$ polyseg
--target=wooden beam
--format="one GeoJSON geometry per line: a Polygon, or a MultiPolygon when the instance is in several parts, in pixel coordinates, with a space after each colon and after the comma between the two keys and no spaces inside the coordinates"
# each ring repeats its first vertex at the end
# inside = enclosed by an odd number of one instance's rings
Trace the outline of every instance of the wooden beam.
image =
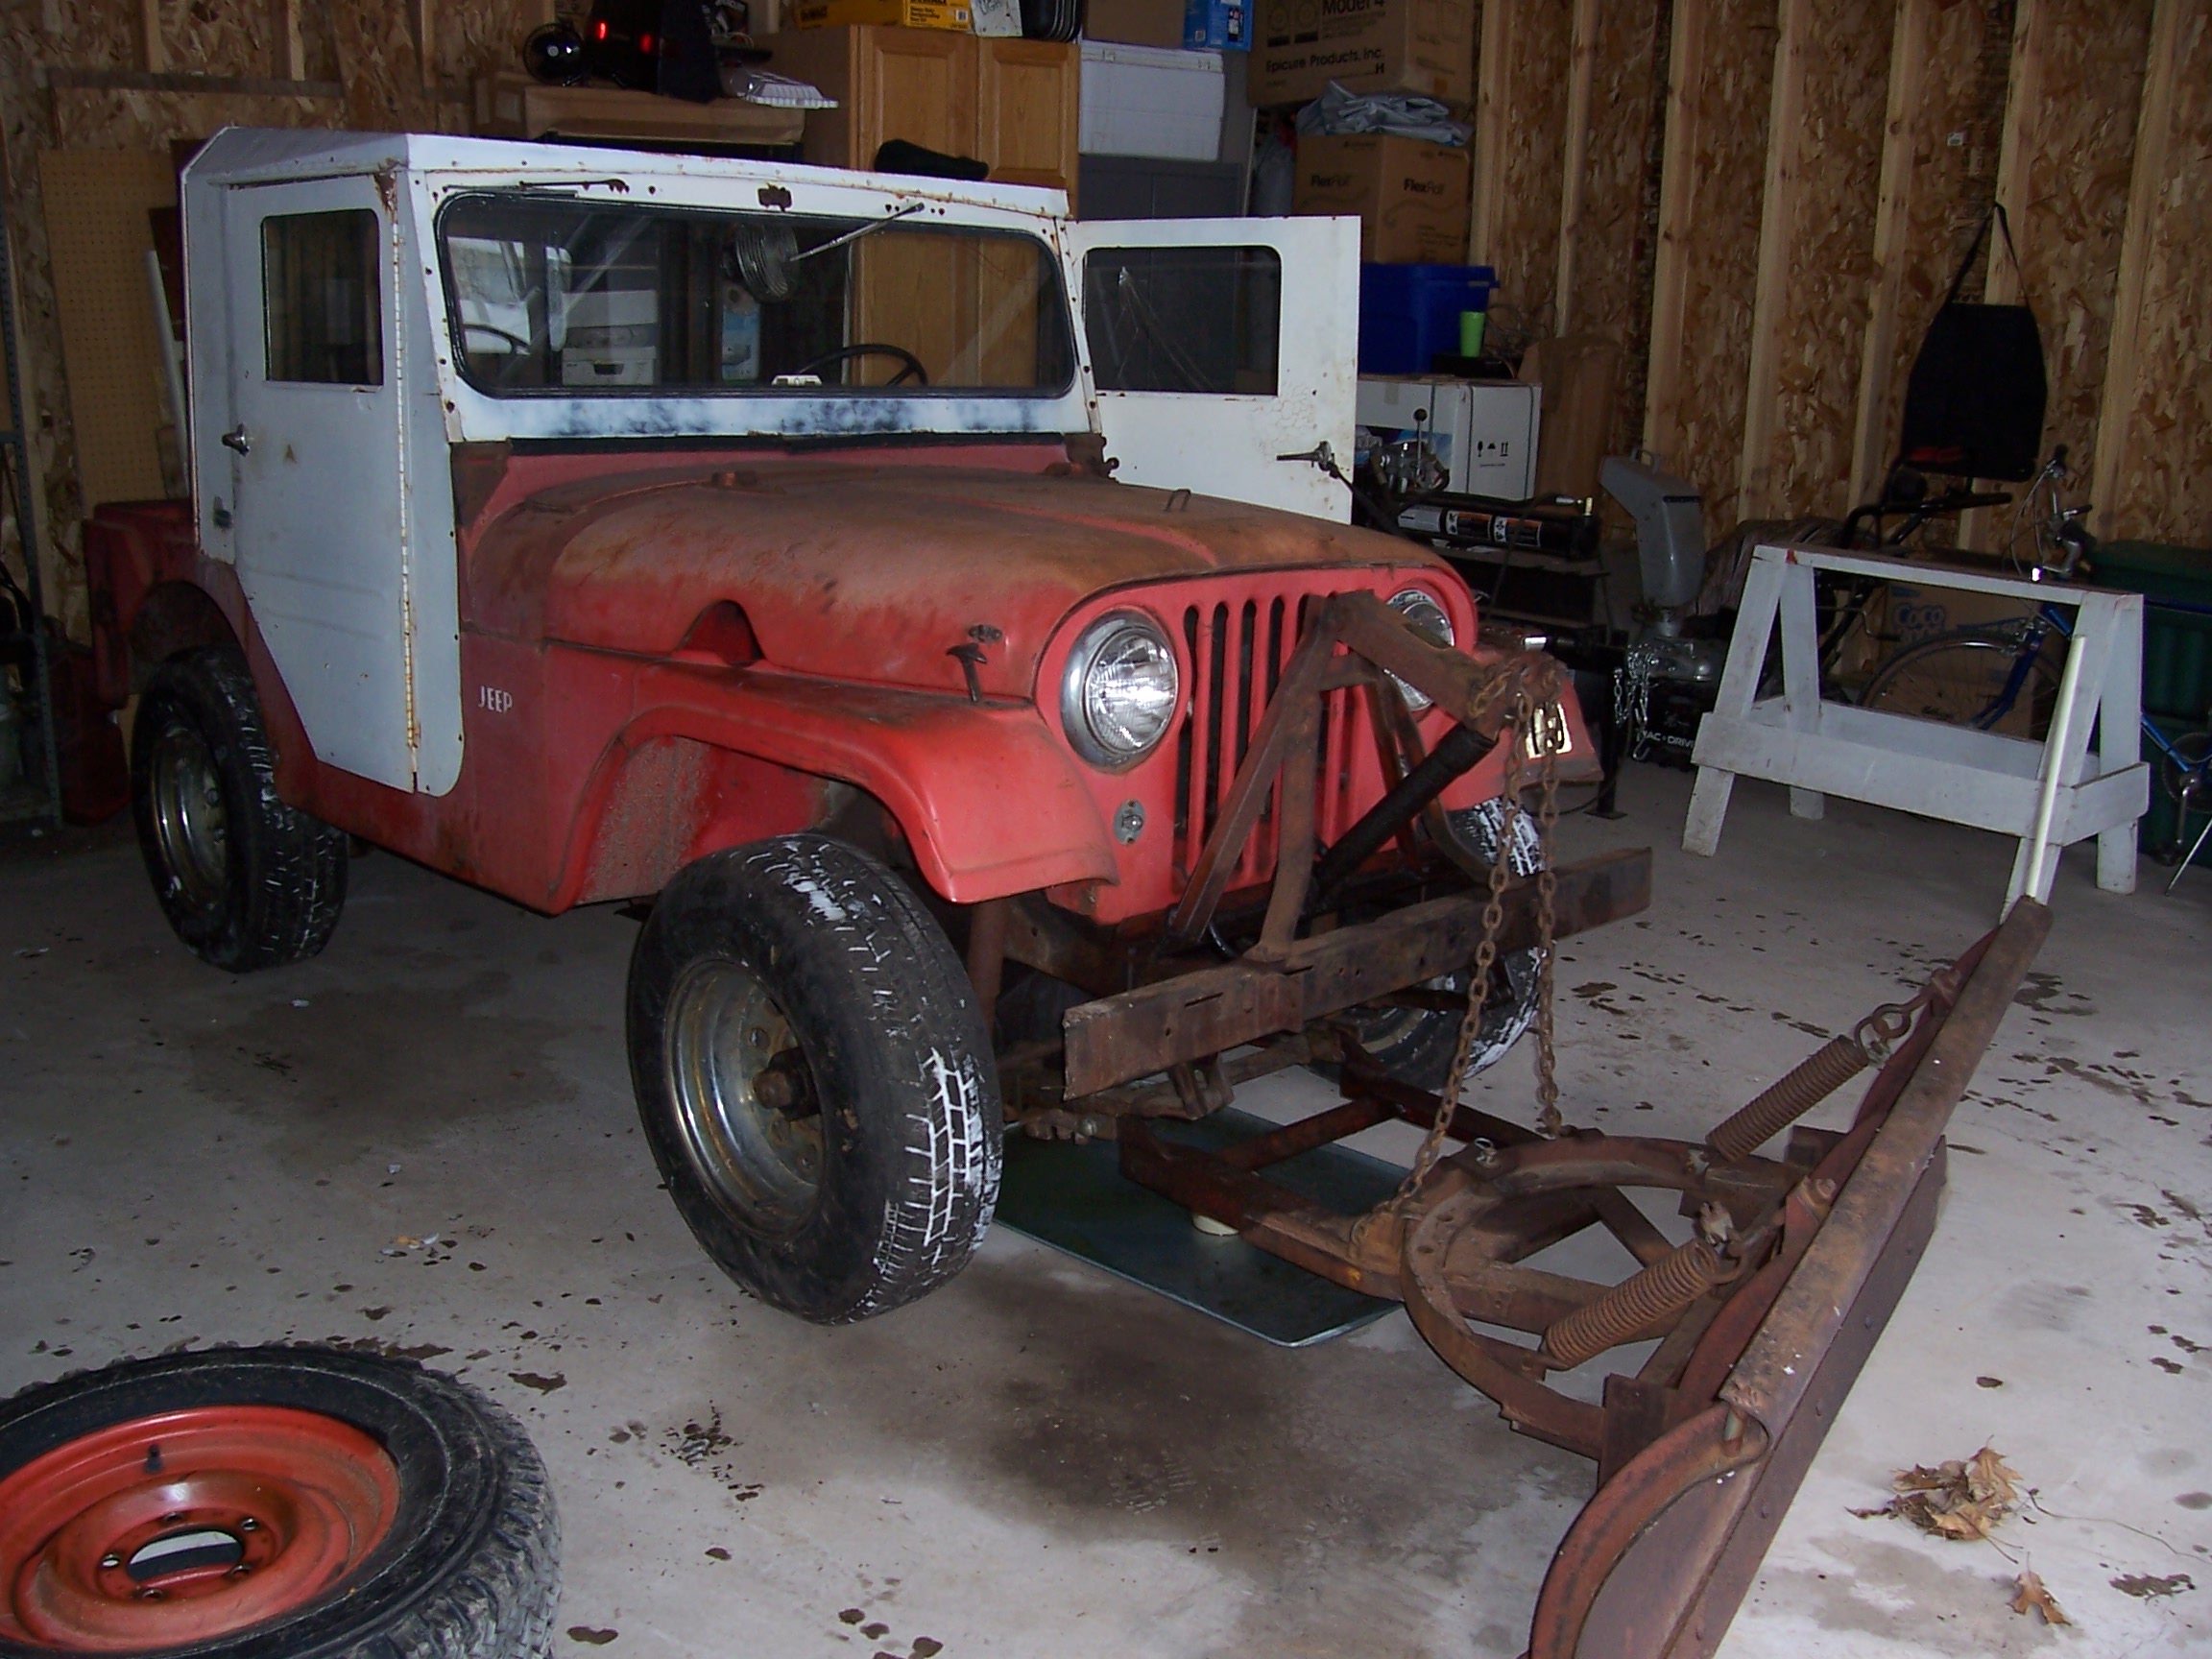
{"type": "Polygon", "coordinates": [[[162,27],[160,0],[138,0],[137,10],[143,68],[150,74],[165,73],[168,67],[168,59],[162,27]]]}
{"type": "Polygon", "coordinates": [[[1643,447],[1666,458],[1679,440],[1684,325],[1695,192],[1695,96],[1703,76],[1707,25],[1707,0],[1674,0],[1671,30],[1669,81],[1665,105],[1662,165],[1643,447]]]}
{"type": "Polygon", "coordinates": [[[1812,0],[1780,0],[1767,139],[1758,261],[1754,291],[1743,439],[1739,461],[1737,518],[1769,517],[1777,510],[1771,496],[1772,443],[1779,415],[1782,341],[1800,182],[1799,157],[1802,144],[1806,42],[1812,0]]]}
{"type": "Polygon", "coordinates": [[[1936,0],[1900,0],[1894,26],[1888,74],[1888,95],[1873,240],[1874,268],[1856,404],[1852,458],[1847,500],[1854,504],[1869,500],[1880,487],[1893,449],[1887,417],[1896,368],[1898,312],[1901,301],[1916,156],[1925,141],[1926,60],[1936,0]]]}
{"type": "Polygon", "coordinates": [[[2138,397],[2143,300],[2147,276],[2160,224],[2184,15],[2194,13],[2201,24],[2201,0],[2154,0],[2145,82],[2140,106],[2113,311],[2114,324],[2107,354],[2092,473],[2090,501],[2104,506],[2104,523],[2110,528],[2119,518],[2118,481],[2138,397]]]}
{"type": "MultiPolygon", "coordinates": [[[[2037,124],[2042,103],[2042,61],[2051,0],[2018,0],[2008,70],[2006,112],[2000,144],[1995,198],[2014,226],[2025,231],[2037,124]]],[[[2021,299],[2020,272],[1999,230],[1993,224],[1987,236],[1984,302],[1995,304],[2013,304],[2021,299]]],[[[1963,548],[1984,548],[1992,519],[1989,509],[1977,509],[1960,516],[1958,542],[1963,548]]]]}
{"type": "Polygon", "coordinates": [[[273,44],[277,75],[297,82],[306,79],[306,60],[301,11],[301,0],[276,0],[273,18],[275,33],[273,44]]]}
{"type": "Polygon", "coordinates": [[[1575,0],[1572,27],[1557,263],[1553,301],[1554,333],[1564,336],[1571,328],[1575,259],[1588,164],[1592,98],[1596,62],[1599,0],[1575,0]]]}
{"type": "Polygon", "coordinates": [[[1469,238],[1469,264],[1497,264],[1499,221],[1503,212],[1506,119],[1513,80],[1517,7],[1522,0],[1485,0],[1482,11],[1477,83],[1475,148],[1469,238]]]}

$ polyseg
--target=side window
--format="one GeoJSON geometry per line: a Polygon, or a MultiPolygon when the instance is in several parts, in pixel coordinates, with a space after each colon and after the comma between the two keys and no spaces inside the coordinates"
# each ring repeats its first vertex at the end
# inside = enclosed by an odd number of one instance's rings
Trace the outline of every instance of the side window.
{"type": "Polygon", "coordinates": [[[1083,286],[1085,329],[1099,391],[1276,395],[1282,282],[1280,255],[1267,247],[1095,249],[1086,255],[1083,286]]]}
{"type": "Polygon", "coordinates": [[[380,241],[377,214],[368,208],[273,216],[262,221],[262,265],[267,376],[268,380],[379,387],[384,381],[382,313],[379,291],[380,241]]]}

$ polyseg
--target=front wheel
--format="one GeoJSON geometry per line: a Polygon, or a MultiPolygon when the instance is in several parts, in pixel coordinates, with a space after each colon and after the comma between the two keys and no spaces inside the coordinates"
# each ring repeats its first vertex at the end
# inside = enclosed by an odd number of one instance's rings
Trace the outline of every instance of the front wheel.
{"type": "Polygon", "coordinates": [[[678,1209],[709,1255],[737,1283],[766,1302],[819,1323],[847,1323],[891,1310],[945,1283],[964,1265],[990,1224],[999,1183],[1001,1115],[989,1036],[962,965],[936,923],[890,871],[849,845],[804,833],[713,854],[684,869],[660,896],[635,948],[628,988],[628,1039],[634,1085],[647,1140],[678,1209]]]}
{"type": "MultiPolygon", "coordinates": [[[[1434,1093],[1447,1081],[1464,1013],[1438,1009],[1411,1009],[1383,1005],[1350,1009],[1347,1016],[1363,1047],[1394,1079],[1434,1093]]],[[[1501,1060],[1535,1020],[1541,992],[1541,952],[1532,948],[1502,953],[1492,967],[1468,1071],[1469,1077],[1501,1060]]],[[[1450,829],[1486,863],[1497,859],[1505,814],[1502,803],[1495,800],[1449,815],[1450,829]]],[[[1526,811],[1515,812],[1507,870],[1517,879],[1534,876],[1544,865],[1539,827],[1526,811]]],[[[1463,999],[1470,987],[1470,970],[1431,979],[1426,989],[1449,992],[1463,999]]]]}

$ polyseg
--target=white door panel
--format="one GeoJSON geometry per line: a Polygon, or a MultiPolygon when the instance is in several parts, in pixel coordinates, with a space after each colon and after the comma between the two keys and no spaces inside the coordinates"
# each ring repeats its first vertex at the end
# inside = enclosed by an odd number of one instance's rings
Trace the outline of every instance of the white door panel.
{"type": "Polygon", "coordinates": [[[230,344],[230,431],[202,436],[229,449],[231,538],[238,578],[319,760],[397,789],[414,787],[392,226],[373,180],[356,177],[295,184],[233,187],[226,192],[224,234],[230,344]]]}
{"type": "Polygon", "coordinates": [[[1345,218],[1239,219],[1107,222],[1068,225],[1071,286],[1084,330],[1101,432],[1120,480],[1252,502],[1345,521],[1351,517],[1349,488],[1305,457],[1325,443],[1340,469],[1352,465],[1357,386],[1358,221],[1345,218]]]}

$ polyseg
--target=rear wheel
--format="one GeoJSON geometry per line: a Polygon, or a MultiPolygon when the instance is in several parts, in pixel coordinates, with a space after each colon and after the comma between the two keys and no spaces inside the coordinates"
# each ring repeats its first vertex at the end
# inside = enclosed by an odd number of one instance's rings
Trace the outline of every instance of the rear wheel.
{"type": "Polygon", "coordinates": [[[891,871],[847,845],[807,833],[724,852],[686,867],[661,895],[639,936],[629,974],[628,1022],[632,1076],[647,1139],[678,1209],[710,1257],[741,1286],[773,1305],[824,1324],[857,1320],[902,1305],[953,1277],[979,1242],[995,1210],[1000,1167],[1000,1111],[989,1037],[962,965],[936,923],[891,871]]]}
{"type": "Polygon", "coordinates": [[[2008,704],[2004,693],[2020,657],[2020,639],[2001,634],[1963,634],[1939,637],[1901,652],[1883,666],[1868,684],[1861,702],[1867,709],[2002,732],[2039,740],[2046,737],[2056,707],[2061,670],[2049,654],[2040,651],[2030,660],[2024,680],[2008,704]]]}
{"type": "Polygon", "coordinates": [[[558,1594],[558,1525],[544,1470],[526,1435],[504,1411],[454,1380],[409,1363],[323,1348],[212,1350],[121,1364],[26,1391],[0,1407],[0,1656],[50,1659],[57,1653],[153,1654],[188,1659],[533,1659],[547,1647],[558,1594]]]}
{"type": "MultiPolygon", "coordinates": [[[[1347,1016],[1363,1047],[1394,1078],[1433,1093],[1447,1081],[1464,1012],[1377,1006],[1351,1009],[1347,1016]]],[[[1534,1021],[1541,990],[1541,952],[1533,948],[1503,953],[1493,966],[1468,1075],[1500,1061],[1534,1021]]],[[[1453,830],[1486,862],[1497,859],[1504,815],[1502,803],[1494,801],[1450,815],[1453,830]]],[[[1517,878],[1534,875],[1543,865],[1541,834],[1527,812],[1514,813],[1508,870],[1517,878]]],[[[1430,980],[1425,989],[1451,993],[1463,1003],[1471,983],[1471,970],[1430,980]]]]}
{"type": "Polygon", "coordinates": [[[143,855],[158,901],[174,931],[195,953],[217,967],[239,973],[311,957],[324,948],[336,925],[345,898],[348,855],[344,833],[285,804],[276,794],[274,757],[247,663],[233,648],[205,648],[168,661],[156,671],[142,698],[133,732],[132,762],[133,812],[143,855]]]}

